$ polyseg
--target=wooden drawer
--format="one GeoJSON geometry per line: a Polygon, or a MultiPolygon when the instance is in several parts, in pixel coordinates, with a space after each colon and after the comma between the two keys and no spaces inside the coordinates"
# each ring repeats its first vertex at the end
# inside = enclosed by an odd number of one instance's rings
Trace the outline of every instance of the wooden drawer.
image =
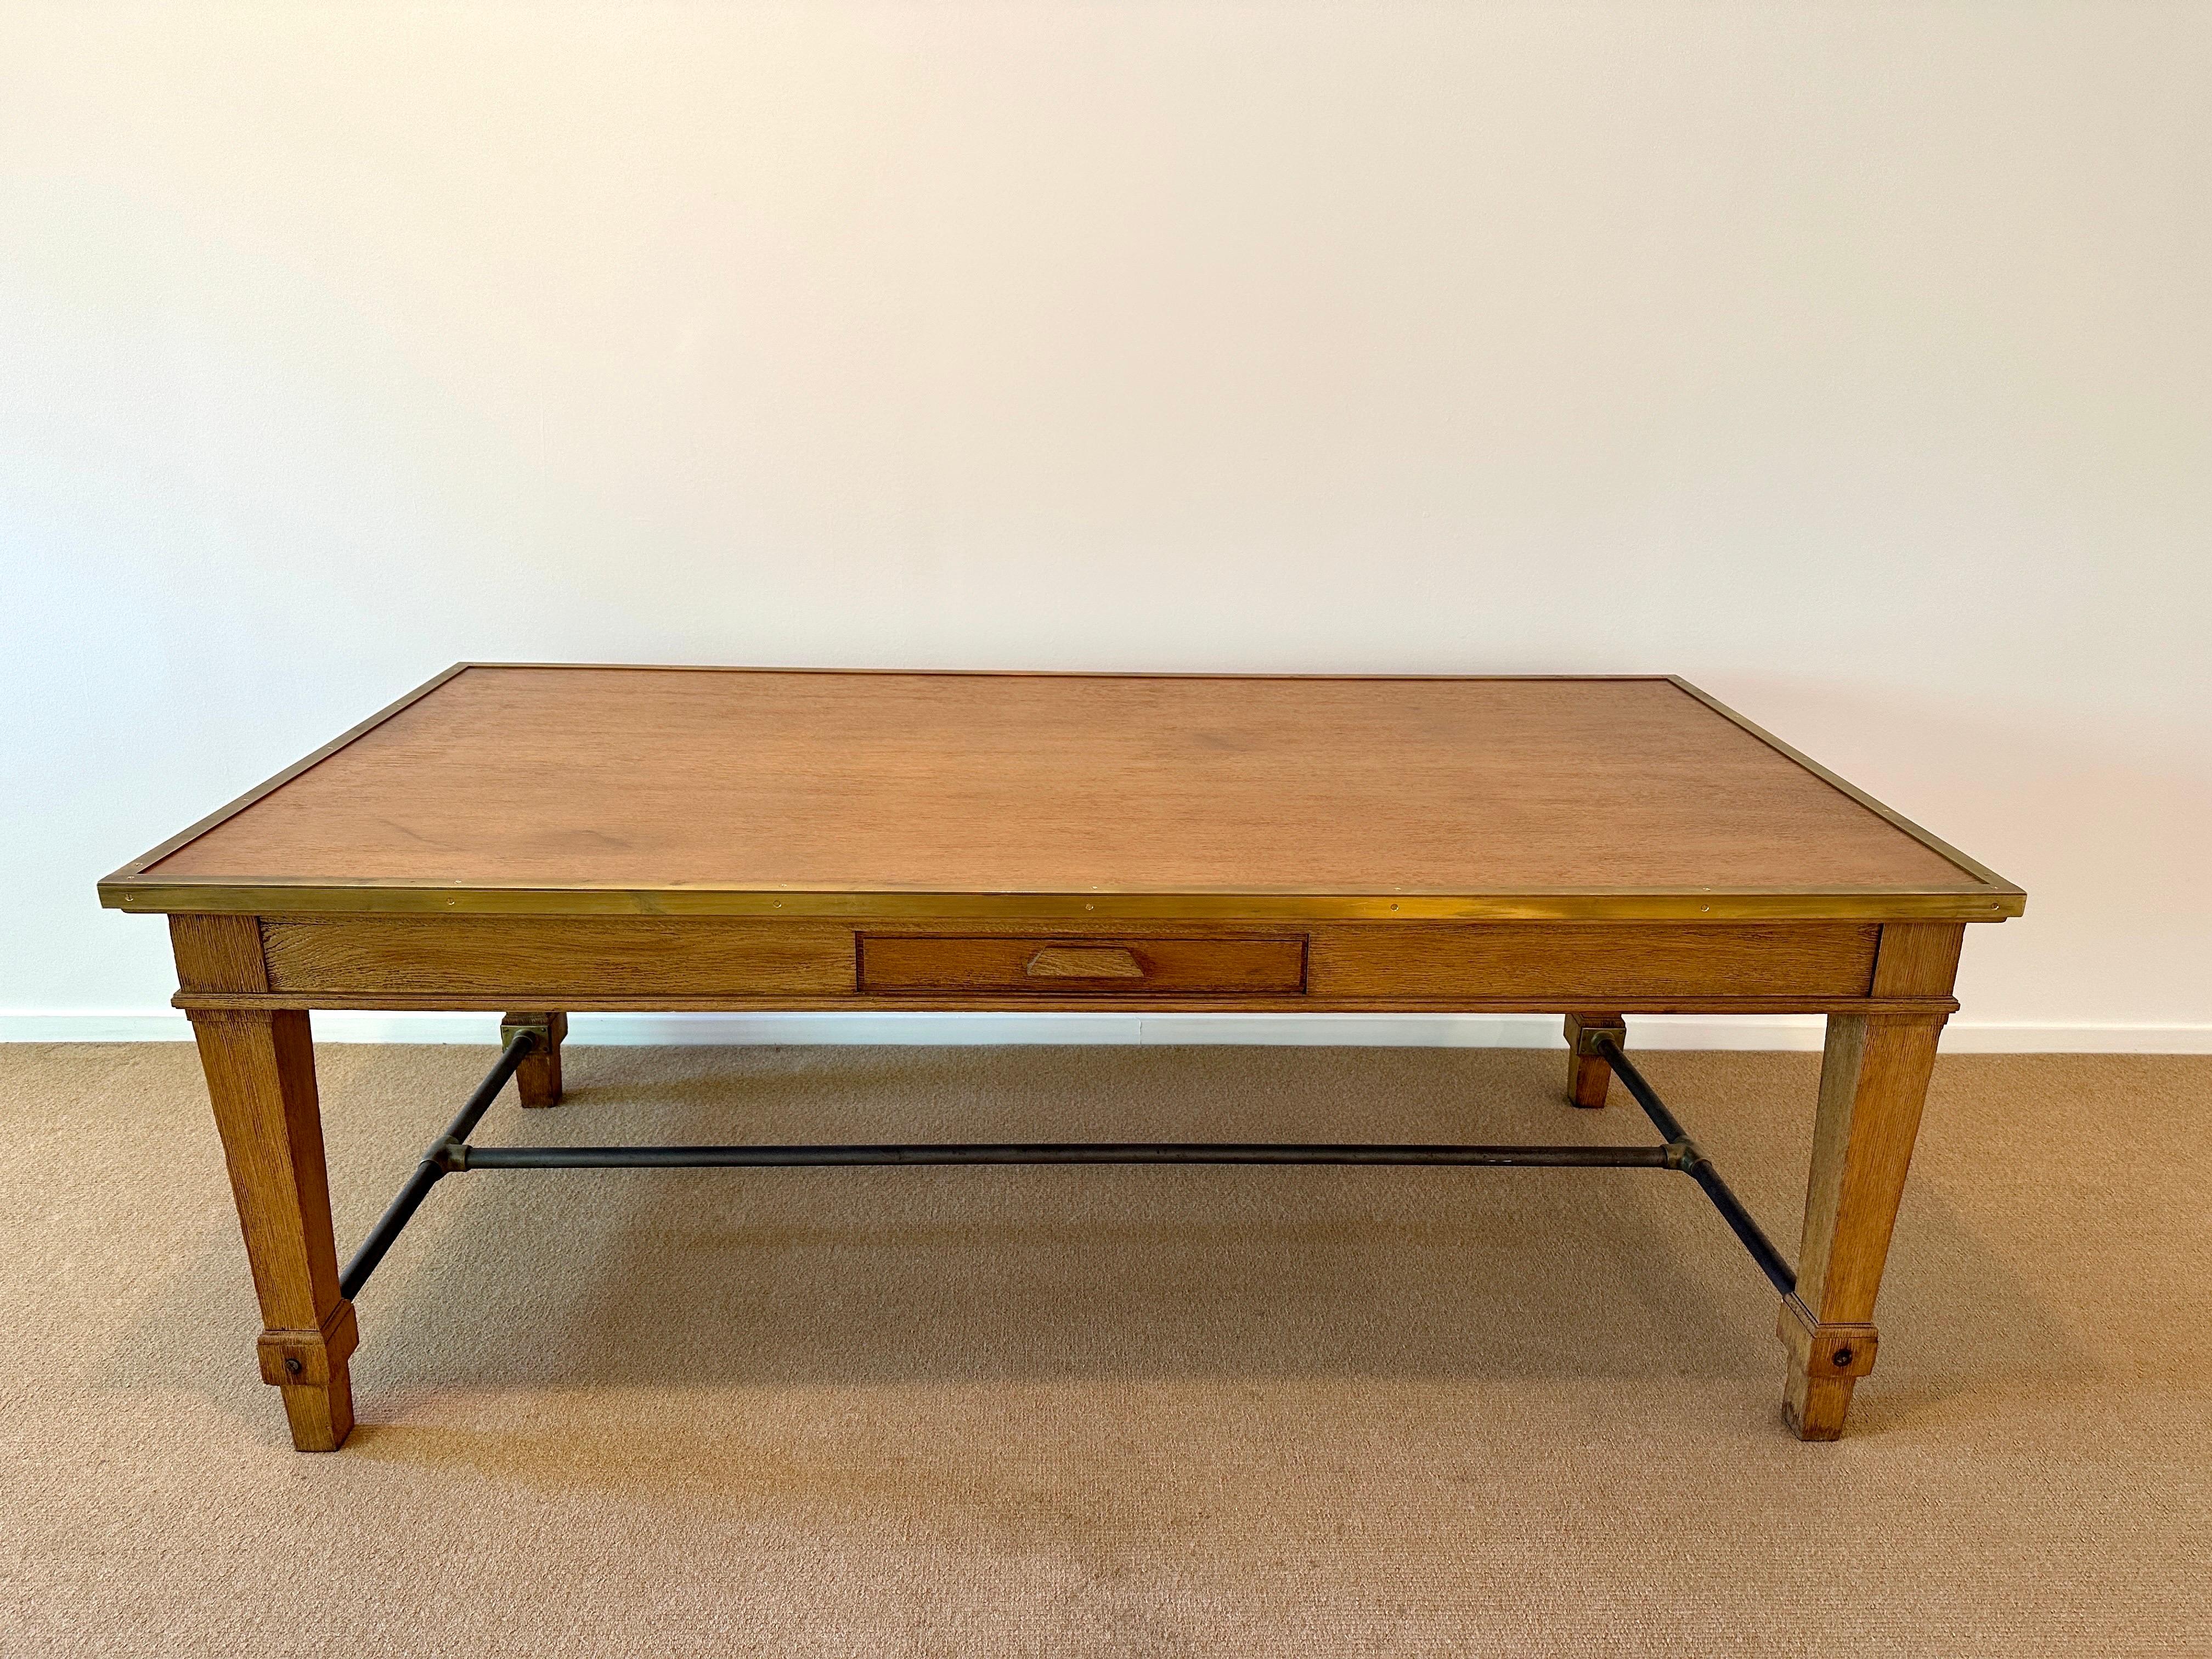
{"type": "Polygon", "coordinates": [[[1310,989],[1316,999],[1449,1003],[1459,1000],[1517,1000],[1602,1011],[1615,1004],[1675,998],[1845,998],[1868,995],[1880,929],[1871,925],[1810,923],[1670,925],[1509,922],[1477,924],[1323,927],[1315,929],[1310,989]]]}
{"type": "Polygon", "coordinates": [[[863,994],[939,993],[1033,994],[1054,997],[1296,995],[1305,988],[1305,940],[1300,936],[1200,938],[1038,935],[940,936],[863,933],[858,937],[859,987],[863,994]]]}
{"type": "Polygon", "coordinates": [[[635,919],[453,917],[268,921],[263,929],[268,987],[272,992],[429,996],[489,993],[565,1006],[614,998],[849,994],[854,988],[850,930],[833,924],[635,919]]]}

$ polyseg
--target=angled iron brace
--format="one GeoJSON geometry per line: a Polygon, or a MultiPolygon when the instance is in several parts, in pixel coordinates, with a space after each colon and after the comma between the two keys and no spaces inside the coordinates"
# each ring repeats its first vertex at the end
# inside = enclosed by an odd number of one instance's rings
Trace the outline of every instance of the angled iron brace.
{"type": "Polygon", "coordinates": [[[1795,1272],[1611,1035],[1599,1033],[1593,1042],[1665,1140],[1662,1146],[1441,1145],[1376,1143],[933,1143],[807,1146],[684,1146],[477,1147],[467,1139],[539,1036],[527,1029],[517,1032],[458,1115],[429,1148],[341,1274],[340,1291],[349,1300],[356,1296],[436,1182],[448,1174],[473,1169],[726,1168],[981,1164],[1289,1164],[1666,1169],[1691,1176],[1775,1288],[1801,1312],[1795,1272]]]}

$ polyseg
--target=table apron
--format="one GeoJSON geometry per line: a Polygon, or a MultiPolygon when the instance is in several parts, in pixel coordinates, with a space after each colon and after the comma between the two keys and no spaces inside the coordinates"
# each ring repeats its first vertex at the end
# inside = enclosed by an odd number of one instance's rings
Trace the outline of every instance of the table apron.
{"type": "Polygon", "coordinates": [[[1877,972],[1887,939],[1924,948],[1925,925],[1833,923],[1344,923],[1293,927],[1162,923],[1070,927],[1048,922],[939,926],[713,919],[366,916],[221,918],[230,945],[220,973],[185,974],[175,1004],[182,1008],[557,1008],[568,1011],[1088,1011],[1112,1006],[1139,1012],[1806,1013],[1949,1012],[1948,979],[1877,972]],[[864,969],[870,944],[925,947],[900,959],[924,965],[887,983],[864,969]],[[1107,963],[1113,976],[1024,978],[1023,963],[1107,963]],[[928,963],[949,963],[942,983],[931,980],[928,963]],[[962,982],[981,961],[988,983],[962,982]]]}

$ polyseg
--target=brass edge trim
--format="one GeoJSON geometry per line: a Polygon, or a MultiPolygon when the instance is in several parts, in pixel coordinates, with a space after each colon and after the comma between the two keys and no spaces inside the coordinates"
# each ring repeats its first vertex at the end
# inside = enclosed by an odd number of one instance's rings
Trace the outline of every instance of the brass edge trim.
{"type": "Polygon", "coordinates": [[[1876,922],[1899,921],[1993,921],[2019,913],[2019,897],[2004,892],[1645,891],[1451,895],[1324,895],[1294,893],[977,893],[525,887],[427,887],[406,884],[112,880],[100,884],[104,906],[139,913],[379,914],[583,916],[595,915],[830,920],[1003,918],[1206,921],[1464,920],[1712,921],[1799,921],[1876,922]]]}
{"type": "Polygon", "coordinates": [[[1668,682],[1674,678],[1667,674],[1536,673],[1476,674],[1365,672],[1207,672],[873,667],[857,668],[791,665],[580,662],[471,661],[456,665],[460,668],[494,670],[682,672],[931,678],[1094,679],[1133,679],[1326,682],[1375,681],[1398,682],[1668,682]]]}
{"type": "Polygon", "coordinates": [[[2014,917],[2024,913],[2026,890],[1923,828],[1680,676],[1669,675],[1662,677],[1688,695],[1810,772],[1832,787],[1975,878],[1997,894],[2019,899],[2020,903],[2004,913],[2014,917]]]}
{"type": "Polygon", "coordinates": [[[112,872],[99,883],[102,904],[112,906],[108,889],[139,877],[145,870],[270,794],[476,665],[458,662],[233,800],[112,872]]]}

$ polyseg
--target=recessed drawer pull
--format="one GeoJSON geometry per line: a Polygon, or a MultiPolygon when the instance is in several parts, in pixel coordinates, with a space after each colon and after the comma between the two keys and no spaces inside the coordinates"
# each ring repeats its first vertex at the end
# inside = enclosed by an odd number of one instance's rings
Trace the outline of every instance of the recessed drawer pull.
{"type": "Polygon", "coordinates": [[[1024,997],[1054,1004],[1141,1001],[1171,996],[1276,998],[1304,995],[1305,943],[1304,937],[1218,933],[1140,936],[1073,933],[936,935],[862,933],[856,937],[856,983],[861,994],[872,996],[1024,997]]]}
{"type": "Polygon", "coordinates": [[[1127,949],[1051,946],[1038,951],[1027,963],[1025,973],[1032,978],[1074,979],[1142,979],[1145,970],[1133,953],[1127,949]]]}

